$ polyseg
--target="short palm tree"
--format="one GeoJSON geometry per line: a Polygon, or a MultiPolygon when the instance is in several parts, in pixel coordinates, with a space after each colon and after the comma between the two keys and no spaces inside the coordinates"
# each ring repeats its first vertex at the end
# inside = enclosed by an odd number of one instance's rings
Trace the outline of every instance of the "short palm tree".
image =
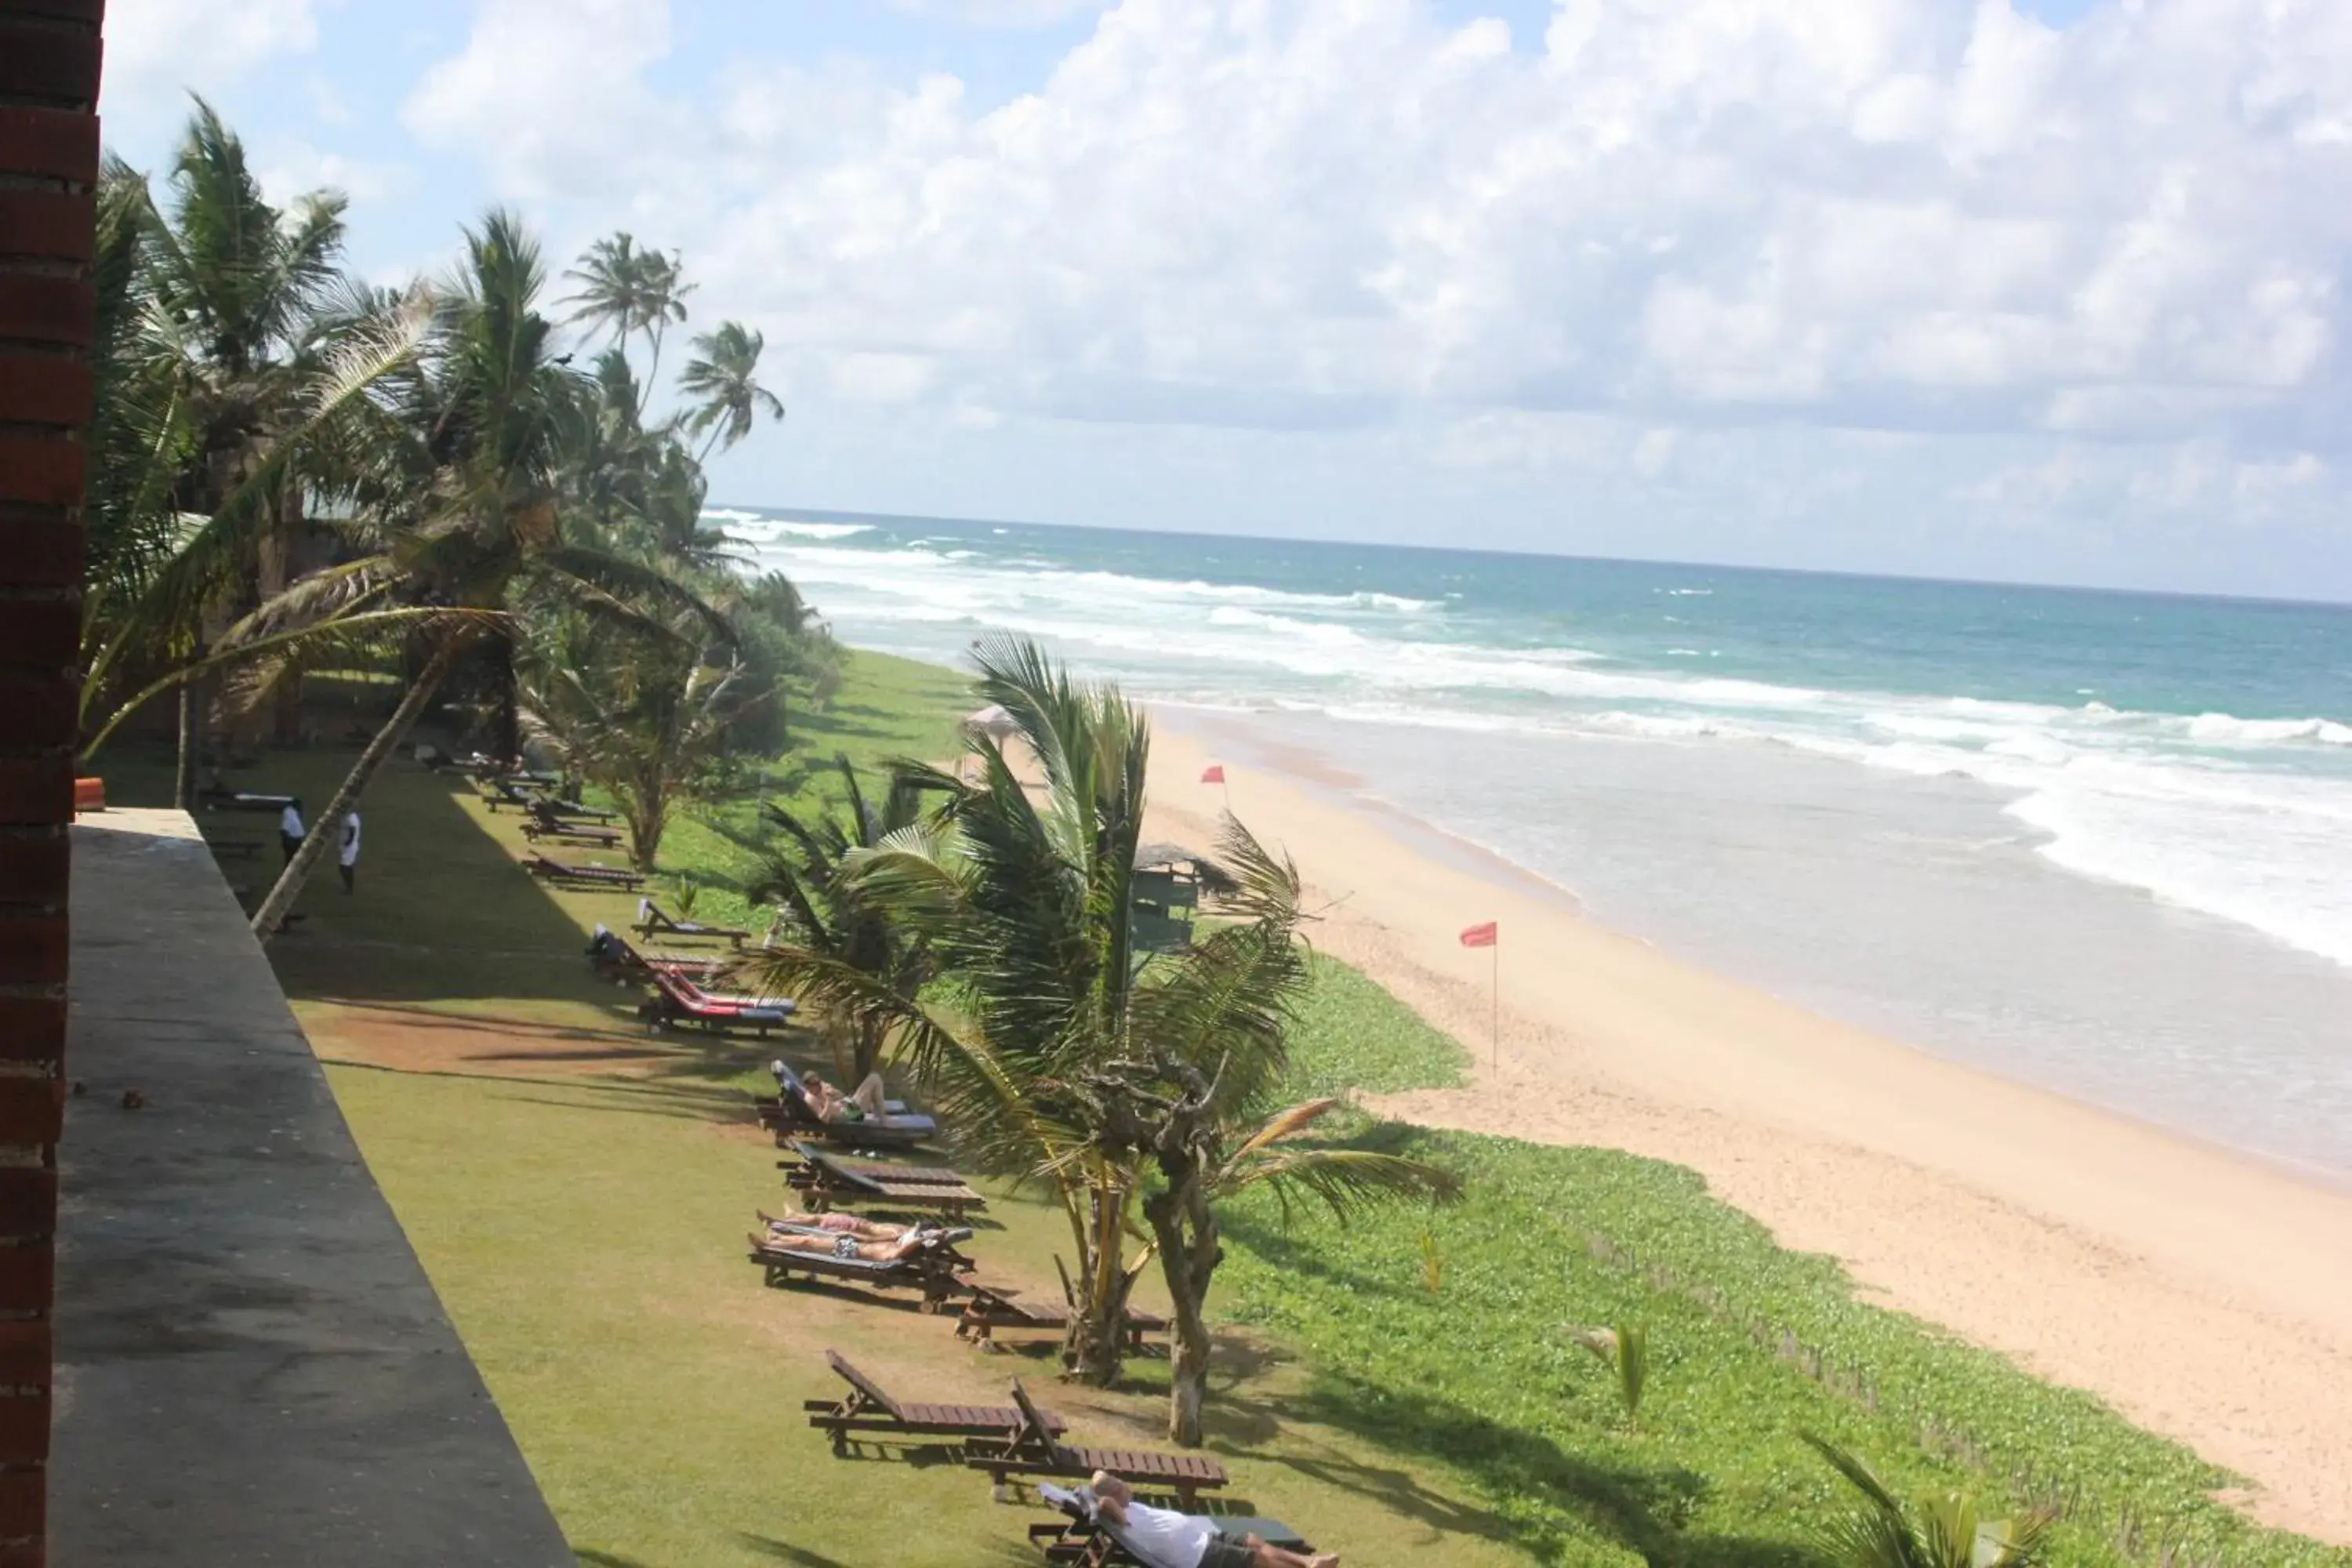
{"type": "MultiPolygon", "coordinates": [[[[781,916],[774,937],[873,976],[897,993],[912,995],[919,991],[930,973],[929,953],[882,910],[862,898],[845,868],[853,853],[879,849],[894,836],[916,827],[921,816],[922,795],[912,780],[894,776],[877,800],[871,798],[848,757],[835,759],[845,802],[841,810],[816,816],[770,804],[766,813],[782,837],[761,847],[762,870],[747,892],[753,903],[775,903],[781,916]]],[[[856,1084],[877,1067],[886,1041],[886,1021],[871,1016],[831,1018],[845,1083],[856,1084]]]]}
{"type": "Polygon", "coordinates": [[[1064,1210],[1075,1254],[1064,1272],[1072,1313],[1063,1357],[1073,1375],[1102,1384],[1118,1374],[1126,1301],[1152,1249],[1129,1256],[1127,1242],[1155,1163],[1175,1200],[1166,1227],[1180,1242],[1192,1318],[1186,1368],[1206,1368],[1207,1341],[1196,1312],[1214,1267],[1213,1203],[1253,1180],[1288,1180],[1339,1200],[1404,1180],[1371,1157],[1311,1151],[1297,1141],[1328,1104],[1268,1113],[1282,1057],[1283,1024],[1302,973],[1295,945],[1296,883],[1234,826],[1227,852],[1257,878],[1232,925],[1181,952],[1152,959],[1148,978],[1132,931],[1134,858],[1142,822],[1149,733],[1145,717],[1112,687],[1076,684],[1032,643],[995,638],[978,650],[979,693],[1011,714],[1019,743],[1044,779],[1034,799],[1005,745],[984,734],[967,741],[976,783],[938,768],[905,768],[906,780],[940,804],[920,820],[842,857],[842,883],[929,955],[939,983],[919,987],[869,972],[806,942],[781,944],[746,962],[765,989],[800,994],[829,1014],[888,1037],[982,1161],[1046,1183],[1064,1210]],[[1179,1110],[1166,1116],[1158,1088],[1171,1083],[1179,1110]]]}
{"type": "Polygon", "coordinates": [[[2001,1519],[1979,1519],[1974,1500],[1958,1494],[1924,1496],[1911,1506],[1895,1497],[1862,1458],[1809,1432],[1802,1437],[1861,1494],[1861,1506],[1826,1524],[1820,1532],[1822,1549],[1841,1568],[2033,1568],[2049,1529],[2049,1516],[2032,1512],[2001,1519]]]}
{"type": "Polygon", "coordinates": [[[778,421],[786,416],[783,403],[757,381],[756,374],[764,346],[763,335],[731,321],[693,340],[694,354],[680,375],[680,391],[696,405],[687,418],[687,429],[706,437],[696,460],[707,461],[715,447],[723,452],[750,435],[761,412],[778,421]]]}

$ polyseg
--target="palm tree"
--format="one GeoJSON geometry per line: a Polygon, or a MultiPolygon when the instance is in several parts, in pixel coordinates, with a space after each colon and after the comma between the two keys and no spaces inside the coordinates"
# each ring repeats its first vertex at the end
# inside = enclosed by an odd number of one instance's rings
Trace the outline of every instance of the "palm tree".
{"type": "Polygon", "coordinates": [[[780,421],[786,415],[783,403],[754,379],[764,347],[763,335],[731,321],[693,340],[695,353],[680,376],[680,391],[698,404],[687,419],[687,428],[706,437],[696,461],[707,462],[715,446],[723,452],[749,436],[760,413],[780,421]]]}
{"type": "Polygon", "coordinates": [[[625,231],[593,242],[576,266],[563,275],[578,282],[579,289],[562,302],[576,306],[570,320],[609,332],[614,346],[625,349],[629,339],[643,332],[648,339],[652,357],[637,411],[642,416],[644,395],[656,381],[662,340],[667,325],[687,320],[684,298],[694,287],[682,281],[682,268],[677,257],[638,248],[632,236],[625,231]]]}
{"type": "Polygon", "coordinates": [[[1310,1134],[1343,1103],[1334,1098],[1282,1105],[1287,1026],[1309,977],[1297,934],[1300,887],[1295,866],[1269,855],[1237,821],[1227,817],[1217,867],[1221,914],[1230,917],[1134,996],[1129,1058],[1092,1073],[1081,1091],[1099,1143],[1129,1150],[1151,1163],[1160,1181],[1141,1202],[1173,1308],[1173,1358],[1168,1436],[1181,1446],[1199,1446],[1211,1347],[1205,1302],[1223,1254],[1217,1205],[1252,1186],[1270,1186],[1287,1206],[1294,1194],[1318,1198],[1341,1219],[1360,1202],[1389,1194],[1449,1199],[1459,1190],[1454,1177],[1438,1168],[1395,1155],[1309,1142],[1310,1134]]]}
{"type": "MultiPolygon", "coordinates": [[[[967,743],[977,783],[935,768],[904,767],[907,784],[942,802],[930,815],[843,857],[839,882],[928,954],[940,983],[927,987],[877,974],[803,942],[764,950],[743,966],[767,990],[796,993],[852,1026],[887,1037],[985,1163],[1043,1180],[1064,1209],[1075,1255],[1063,1272],[1073,1313],[1062,1353],[1073,1374],[1099,1384],[1118,1376],[1126,1300],[1151,1251],[1129,1257],[1126,1244],[1157,1148],[1147,1126],[1146,1080],[1177,1080],[1189,1092],[1202,1063],[1211,1068],[1183,1124],[1204,1132],[1181,1153],[1178,1227],[1194,1226],[1200,1208],[1250,1180],[1290,1178],[1341,1198],[1390,1179],[1361,1156],[1318,1163],[1293,1141],[1323,1110],[1294,1107],[1288,1121],[1234,1135],[1279,1073],[1283,1019],[1297,975],[1296,899],[1267,886],[1230,930],[1154,963],[1147,983],[1130,927],[1135,853],[1142,820],[1149,733],[1145,718],[1113,688],[1076,684],[1033,644],[995,638],[978,650],[979,692],[1011,713],[1019,741],[1044,775],[1042,797],[1034,799],[1000,742],[975,734],[967,743]]],[[[1236,826],[1228,842],[1244,866],[1272,864],[1236,826]]],[[[1209,1275],[1197,1250],[1186,1258],[1196,1304],[1209,1275]]]]}
{"type": "MultiPolygon", "coordinates": [[[[846,754],[835,760],[845,798],[845,816],[830,814],[809,821],[772,802],[766,811],[784,840],[763,847],[761,873],[747,892],[753,903],[774,902],[781,911],[777,937],[873,976],[897,992],[916,994],[930,976],[929,954],[880,910],[861,898],[845,867],[853,853],[878,849],[893,836],[918,826],[922,798],[913,781],[894,775],[877,805],[869,798],[846,754]]],[[[843,1059],[835,1063],[849,1084],[859,1082],[878,1065],[887,1037],[881,1019],[834,1018],[843,1059]]]]}
{"type": "Polygon", "coordinates": [[[1841,1568],[2032,1568],[2049,1530],[2049,1516],[2032,1512],[1997,1520],[1979,1520],[1974,1500],[1958,1494],[1923,1497],[1911,1508],[1896,1498],[1861,1458],[1809,1432],[1803,1438],[1862,1495],[1862,1507],[1832,1521],[1821,1531],[1822,1550],[1841,1568]]]}
{"type": "Polygon", "coordinates": [[[523,687],[530,720],[552,742],[567,768],[611,792],[631,833],[631,858],[640,871],[652,872],[671,809],[694,790],[701,773],[726,743],[730,725],[765,697],[765,684],[740,661],[708,662],[692,626],[678,616],[663,636],[618,635],[575,612],[565,616],[562,629],[533,637],[523,687]]]}
{"type": "MultiPolygon", "coordinates": [[[[657,637],[677,635],[646,605],[694,613],[722,643],[730,636],[723,616],[668,574],[565,537],[559,517],[560,467],[582,399],[577,378],[553,353],[553,328],[537,308],[545,276],[538,247],[514,214],[495,209],[467,234],[467,260],[458,277],[443,289],[437,322],[421,354],[362,438],[353,440],[333,481],[353,513],[348,531],[371,551],[334,570],[331,579],[360,585],[394,584],[411,599],[466,615],[432,641],[430,655],[394,714],[367,747],[253,919],[257,935],[272,935],[359,795],[469,647],[487,639],[502,693],[512,692],[511,609],[532,595],[541,605],[563,605],[657,637]]],[[[511,699],[500,740],[512,745],[511,699]]]]}
{"type": "MultiPolygon", "coordinates": [[[[194,445],[174,490],[181,510],[209,515],[230,489],[250,476],[269,444],[295,416],[314,341],[314,310],[338,283],[345,201],[340,193],[310,192],[282,211],[266,201],[240,140],[199,97],[170,172],[170,216],[144,226],[146,309],[142,325],[151,355],[171,365],[194,445]]],[[[253,538],[253,598],[267,599],[288,586],[293,546],[303,516],[301,476],[289,470],[280,480],[273,523],[253,538]]],[[[278,726],[287,739],[299,715],[299,691],[289,681],[281,691],[278,726]]]]}

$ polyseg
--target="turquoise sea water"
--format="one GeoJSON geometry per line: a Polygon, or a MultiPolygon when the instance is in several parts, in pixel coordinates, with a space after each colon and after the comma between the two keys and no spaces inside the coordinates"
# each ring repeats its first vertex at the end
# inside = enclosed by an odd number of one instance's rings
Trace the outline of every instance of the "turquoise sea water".
{"type": "Polygon", "coordinates": [[[758,563],[789,571],[846,640],[952,663],[986,629],[1025,631],[1140,694],[1205,708],[1287,743],[1309,743],[1390,803],[1517,861],[1579,895],[1606,920],[1823,1007],[1961,1057],[2296,1162],[2352,1174],[2352,608],[1336,544],[750,510],[714,513],[758,563]]]}

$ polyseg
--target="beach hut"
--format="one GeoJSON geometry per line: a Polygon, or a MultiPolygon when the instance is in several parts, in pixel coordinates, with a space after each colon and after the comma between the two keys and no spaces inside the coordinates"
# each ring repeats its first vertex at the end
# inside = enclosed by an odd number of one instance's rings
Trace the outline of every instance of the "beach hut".
{"type": "Polygon", "coordinates": [[[1009,711],[1000,705],[992,704],[965,716],[960,726],[967,734],[984,735],[1000,741],[1018,732],[1018,724],[1009,711]]]}
{"type": "Polygon", "coordinates": [[[1181,952],[1189,943],[1202,889],[1202,858],[1181,845],[1160,841],[1139,846],[1130,887],[1130,932],[1137,953],[1181,952]]]}

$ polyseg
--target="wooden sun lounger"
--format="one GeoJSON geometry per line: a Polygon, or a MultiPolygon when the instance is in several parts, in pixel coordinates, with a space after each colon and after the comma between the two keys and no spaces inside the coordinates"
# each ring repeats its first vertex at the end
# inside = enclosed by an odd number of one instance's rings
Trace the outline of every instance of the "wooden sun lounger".
{"type": "Polygon", "coordinates": [[[538,851],[529,853],[521,863],[527,873],[552,882],[608,887],[623,890],[635,890],[643,885],[643,874],[624,868],[556,860],[538,851]]]}
{"type": "MultiPolygon", "coordinates": [[[[1088,1492],[1044,1484],[1038,1489],[1045,1501],[1064,1513],[1063,1520],[1029,1526],[1029,1536],[1049,1563],[1076,1565],[1079,1568],[1157,1568],[1150,1559],[1139,1554],[1119,1529],[1098,1517],[1088,1492]]],[[[1269,1544],[1305,1555],[1314,1549],[1297,1531],[1277,1520],[1257,1516],[1219,1515],[1213,1517],[1218,1534],[1238,1542],[1255,1536],[1269,1544]]]]}
{"type": "Polygon", "coordinates": [[[938,1135],[937,1121],[925,1114],[887,1109],[882,1118],[867,1116],[853,1121],[828,1122],[818,1116],[807,1099],[804,1084],[787,1064],[780,1060],[771,1063],[781,1090],[772,1109],[773,1121],[764,1113],[761,1120],[775,1129],[780,1147],[795,1134],[872,1148],[911,1147],[938,1135]]]}
{"type": "Polygon", "coordinates": [[[293,803],[293,795],[215,789],[206,789],[199,793],[199,802],[208,809],[224,809],[276,814],[293,803]]]}
{"type": "Polygon", "coordinates": [[[935,1210],[956,1221],[987,1207],[986,1201],[960,1173],[949,1168],[851,1162],[795,1139],[788,1145],[799,1163],[778,1162],[786,1173],[786,1182],[811,1212],[822,1213],[840,1204],[874,1203],[899,1208],[935,1210]]]}
{"type": "MultiPolygon", "coordinates": [[[[835,1351],[827,1350],[825,1358],[834,1371],[851,1387],[848,1394],[837,1400],[807,1400],[803,1404],[812,1427],[828,1432],[836,1455],[845,1452],[852,1439],[862,1437],[968,1439],[1007,1436],[1024,1419],[1016,1407],[899,1402],[835,1351]]],[[[1058,1435],[1066,1426],[1056,1414],[1042,1412],[1058,1435]]]]}
{"type": "Polygon", "coordinates": [[[521,829],[524,838],[532,841],[546,838],[582,843],[606,848],[618,847],[624,836],[616,829],[565,819],[548,810],[545,802],[538,802],[528,807],[521,829]]]}
{"type": "MultiPolygon", "coordinates": [[[[1016,1287],[974,1281],[957,1324],[957,1336],[985,1348],[994,1348],[994,1334],[999,1331],[1059,1334],[1066,1331],[1070,1316],[1066,1303],[1044,1297],[1024,1298],[1016,1287]]],[[[1139,1354],[1148,1352],[1147,1339],[1164,1338],[1170,1327],[1167,1319],[1130,1306],[1123,1317],[1123,1331],[1128,1350],[1139,1354]]]]}
{"type": "Polygon", "coordinates": [[[528,813],[539,798],[509,776],[478,778],[478,784],[491,813],[495,813],[503,805],[510,805],[528,813]]]}
{"type": "Polygon", "coordinates": [[[613,809],[591,807],[578,801],[562,799],[543,794],[534,803],[535,806],[558,818],[581,820],[598,823],[608,823],[618,819],[619,813],[613,809]]]}
{"type": "Polygon", "coordinates": [[[656,969],[700,981],[716,975],[727,967],[730,960],[709,956],[642,952],[602,924],[597,926],[586,952],[592,969],[601,977],[621,984],[649,984],[656,969]]]}
{"type": "Polygon", "coordinates": [[[1013,1398],[1023,1415],[1021,1426],[1002,1441],[972,1441],[965,1448],[965,1464],[988,1472],[1000,1497],[1013,1476],[1087,1477],[1099,1468],[1122,1477],[1144,1493],[1173,1492],[1188,1510],[1196,1505],[1200,1491],[1223,1489],[1230,1479],[1219,1463],[1206,1455],[1105,1448],[1063,1443],[1048,1430],[1043,1415],[1016,1378],[1013,1384],[1013,1398]]]}
{"type": "Polygon", "coordinates": [[[648,898],[641,901],[638,919],[631,928],[639,935],[649,939],[657,935],[692,940],[704,939],[730,941],[739,947],[751,934],[748,930],[682,921],[669,915],[648,898]]]}
{"type": "Polygon", "coordinates": [[[787,1286],[794,1275],[865,1284],[877,1290],[906,1288],[921,1295],[920,1310],[935,1313],[966,1289],[961,1277],[978,1267],[944,1239],[894,1261],[878,1261],[773,1247],[759,1235],[749,1236],[751,1260],[762,1266],[765,1284],[773,1289],[787,1286]]]}
{"type": "Polygon", "coordinates": [[[735,1026],[751,1026],[763,1039],[771,1029],[784,1026],[797,1007],[793,998],[767,998],[708,993],[690,979],[671,970],[651,969],[646,979],[653,990],[638,1012],[655,1029],[683,1024],[720,1031],[735,1026]]]}

